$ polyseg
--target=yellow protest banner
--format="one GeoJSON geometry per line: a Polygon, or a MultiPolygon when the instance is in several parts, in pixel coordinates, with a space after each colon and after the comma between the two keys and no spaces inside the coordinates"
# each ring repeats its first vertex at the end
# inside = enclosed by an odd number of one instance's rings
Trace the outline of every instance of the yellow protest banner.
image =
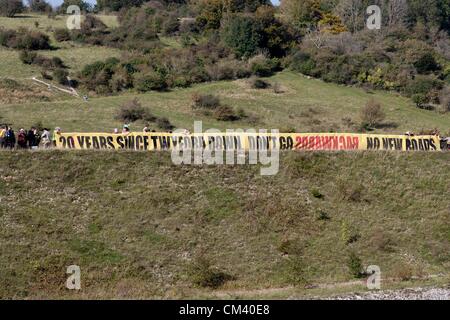
{"type": "Polygon", "coordinates": [[[277,134],[265,133],[205,133],[195,134],[160,133],[146,133],[112,134],[102,133],[61,133],[56,138],[57,149],[104,149],[119,150],[123,149],[130,150],[161,150],[207,148],[215,150],[256,150],[277,148],[281,150],[362,150],[437,151],[441,150],[438,136],[416,136],[372,134],[334,133],[281,133],[277,134]]]}

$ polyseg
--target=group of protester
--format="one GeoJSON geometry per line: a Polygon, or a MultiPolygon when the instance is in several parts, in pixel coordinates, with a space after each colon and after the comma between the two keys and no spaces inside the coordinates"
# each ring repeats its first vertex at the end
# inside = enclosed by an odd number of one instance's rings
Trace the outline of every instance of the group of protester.
{"type": "Polygon", "coordinates": [[[55,128],[53,136],[48,128],[43,128],[41,132],[37,127],[32,127],[28,130],[23,129],[25,128],[20,128],[16,135],[13,129],[10,125],[0,125],[0,148],[5,149],[35,149],[42,148],[46,149],[56,145],[56,137],[61,131],[60,127],[55,128]]]}

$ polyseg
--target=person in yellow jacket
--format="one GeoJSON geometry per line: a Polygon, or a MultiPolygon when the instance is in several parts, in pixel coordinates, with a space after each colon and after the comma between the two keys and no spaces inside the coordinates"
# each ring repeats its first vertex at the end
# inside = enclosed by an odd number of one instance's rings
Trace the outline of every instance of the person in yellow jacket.
{"type": "Polygon", "coordinates": [[[53,130],[52,141],[52,146],[55,147],[56,147],[56,143],[59,138],[59,136],[61,133],[61,129],[60,127],[56,127],[54,131],[53,130]]]}
{"type": "Polygon", "coordinates": [[[6,128],[5,126],[1,126],[0,129],[0,148],[4,148],[6,132],[6,128]]]}

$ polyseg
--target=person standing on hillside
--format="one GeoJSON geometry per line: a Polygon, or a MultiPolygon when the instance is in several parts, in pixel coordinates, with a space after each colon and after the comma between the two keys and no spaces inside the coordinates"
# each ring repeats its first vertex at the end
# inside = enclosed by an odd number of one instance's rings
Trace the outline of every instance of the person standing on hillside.
{"type": "Polygon", "coordinates": [[[47,149],[48,148],[51,146],[50,132],[49,129],[45,128],[44,127],[41,137],[41,142],[43,147],[47,149]]]}
{"type": "Polygon", "coordinates": [[[4,148],[4,144],[6,133],[6,128],[3,124],[1,127],[0,125],[0,148],[4,148]]]}
{"type": "Polygon", "coordinates": [[[39,145],[40,140],[40,136],[37,129],[34,127],[32,127],[28,132],[27,134],[28,146],[31,149],[36,149],[39,145]]]}
{"type": "Polygon", "coordinates": [[[16,140],[14,130],[12,129],[13,128],[8,126],[6,127],[5,142],[5,147],[8,148],[13,149],[15,146],[16,140]]]}
{"type": "Polygon", "coordinates": [[[25,149],[27,148],[27,135],[24,129],[20,127],[17,139],[17,143],[20,148],[25,149]]]}
{"type": "Polygon", "coordinates": [[[56,147],[56,143],[59,138],[59,137],[61,133],[61,129],[60,127],[56,127],[53,133],[52,138],[52,146],[55,147],[56,147]]]}

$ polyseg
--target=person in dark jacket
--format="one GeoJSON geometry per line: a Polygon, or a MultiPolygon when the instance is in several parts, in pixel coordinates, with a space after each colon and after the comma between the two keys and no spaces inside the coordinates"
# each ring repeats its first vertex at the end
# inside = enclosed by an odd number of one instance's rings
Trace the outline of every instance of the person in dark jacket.
{"type": "Polygon", "coordinates": [[[33,127],[28,131],[27,135],[28,147],[31,149],[35,149],[39,146],[40,140],[40,136],[38,130],[34,127],[33,127]]]}
{"type": "Polygon", "coordinates": [[[6,129],[5,142],[4,141],[5,147],[6,148],[14,149],[16,141],[14,130],[11,127],[7,126],[6,129]]]}

